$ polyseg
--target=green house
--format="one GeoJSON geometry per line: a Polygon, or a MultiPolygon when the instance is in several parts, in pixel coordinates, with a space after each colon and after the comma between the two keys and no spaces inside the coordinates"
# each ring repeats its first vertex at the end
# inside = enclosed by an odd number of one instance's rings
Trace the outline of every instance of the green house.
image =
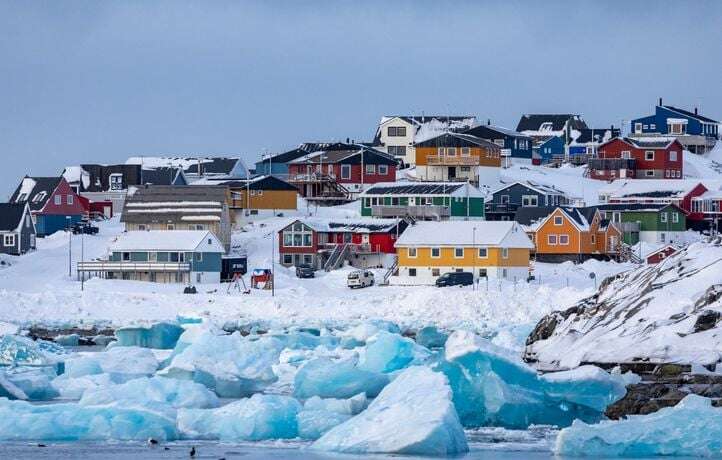
{"type": "Polygon", "coordinates": [[[479,189],[466,182],[396,182],[374,184],[360,195],[361,211],[362,216],[387,218],[410,217],[423,220],[472,219],[483,220],[485,216],[484,195],[479,189]]]}
{"type": "Polygon", "coordinates": [[[637,204],[611,204],[597,206],[604,219],[608,219],[622,229],[623,241],[628,244],[636,244],[640,241],[652,244],[682,242],[683,235],[686,230],[686,216],[682,209],[672,204],[650,204],[641,203],[637,204]]]}

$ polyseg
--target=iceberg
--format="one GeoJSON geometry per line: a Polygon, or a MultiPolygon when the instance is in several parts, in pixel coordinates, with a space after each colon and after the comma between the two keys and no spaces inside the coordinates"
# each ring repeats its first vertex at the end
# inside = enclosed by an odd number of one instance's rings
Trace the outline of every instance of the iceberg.
{"type": "Polygon", "coordinates": [[[54,368],[47,366],[41,367],[20,367],[0,369],[0,397],[5,397],[10,399],[33,400],[51,400],[59,395],[58,391],[53,387],[51,382],[56,376],[54,368]]]}
{"type": "Polygon", "coordinates": [[[75,347],[79,346],[80,340],[80,336],[77,334],[69,334],[67,335],[59,335],[54,338],[54,342],[59,345],[65,347],[75,347]]]}
{"type": "Polygon", "coordinates": [[[387,375],[359,369],[353,359],[334,361],[328,358],[316,358],[305,363],[297,372],[294,379],[294,396],[301,399],[305,399],[317,396],[324,398],[349,398],[360,393],[364,393],[369,397],[375,397],[390,380],[387,375]]]}
{"type": "Polygon", "coordinates": [[[135,379],[122,384],[86,390],[78,403],[85,406],[98,405],[115,405],[127,407],[137,405],[141,407],[164,404],[176,409],[181,408],[196,408],[200,409],[217,407],[219,403],[217,396],[202,385],[191,381],[179,380],[162,377],[153,377],[135,379]]]}
{"type": "Polygon", "coordinates": [[[695,395],[688,395],[674,407],[664,408],[654,413],[646,415],[632,415],[621,421],[603,421],[593,426],[577,420],[569,427],[562,430],[557,438],[554,450],[558,455],[600,457],[642,457],[665,456],[704,457],[719,457],[722,453],[722,409],[713,407],[709,399],[695,395]]]}
{"type": "Polygon", "coordinates": [[[388,385],[368,407],[365,411],[332,429],[312,444],[311,448],[315,450],[360,454],[373,453],[387,453],[417,455],[450,455],[467,452],[468,447],[463,429],[451,400],[452,393],[445,375],[424,367],[410,367],[400,373],[394,381],[388,385]]]}
{"type": "Polygon", "coordinates": [[[158,374],[170,377],[191,380],[205,385],[221,397],[237,398],[247,396],[261,391],[276,381],[277,377],[273,371],[272,366],[278,363],[283,346],[282,342],[272,337],[253,338],[243,337],[238,332],[228,335],[216,335],[209,331],[205,331],[190,344],[183,343],[183,350],[172,358],[169,365],[158,374]]]}
{"type": "Polygon", "coordinates": [[[80,400],[86,390],[116,385],[109,374],[101,373],[102,374],[87,375],[76,377],[70,377],[66,374],[62,374],[52,381],[53,388],[59,393],[59,397],[65,399],[80,400]]]}
{"type": "Polygon", "coordinates": [[[176,345],[180,336],[184,331],[182,327],[176,324],[165,322],[159,322],[149,326],[145,325],[131,326],[123,327],[116,330],[117,346],[131,346],[158,349],[173,349],[176,345]]]}
{"type": "Polygon", "coordinates": [[[316,347],[323,346],[329,349],[333,349],[338,347],[340,342],[340,338],[330,335],[322,336],[303,331],[298,330],[285,333],[273,334],[269,336],[275,338],[283,343],[283,347],[294,350],[302,350],[315,349],[316,347]]]}
{"type": "Polygon", "coordinates": [[[400,334],[400,330],[398,326],[392,322],[381,320],[372,320],[357,325],[340,334],[341,338],[340,344],[342,348],[350,349],[365,345],[368,339],[376,334],[380,331],[383,331],[396,334],[400,334]]]}
{"type": "Polygon", "coordinates": [[[459,330],[450,336],[446,344],[445,361],[436,366],[448,376],[454,395],[454,402],[463,424],[468,427],[493,426],[522,429],[534,424],[568,426],[576,419],[594,422],[600,420],[607,405],[623,397],[626,392],[622,379],[590,366],[578,370],[540,376],[534,369],[526,365],[514,354],[489,342],[470,332],[459,330]]]}
{"type": "Polygon", "coordinates": [[[0,338],[0,365],[41,365],[54,364],[63,360],[62,355],[67,353],[61,346],[48,342],[40,340],[34,341],[26,337],[15,335],[5,335],[0,338]]]}
{"type": "Polygon", "coordinates": [[[368,400],[364,393],[360,393],[348,399],[337,399],[333,398],[323,399],[317,396],[312,397],[305,401],[303,408],[305,410],[309,410],[333,412],[342,414],[355,415],[364,410],[367,404],[368,400]]]}
{"type": "Polygon", "coordinates": [[[358,368],[363,370],[380,373],[388,373],[402,369],[412,364],[416,364],[420,363],[431,355],[430,351],[423,347],[417,344],[412,340],[393,333],[384,331],[380,331],[368,340],[367,344],[358,364],[358,368]]]}
{"type": "Polygon", "coordinates": [[[362,411],[368,402],[365,393],[361,393],[349,399],[323,399],[316,396],[308,399],[304,404],[303,409],[298,415],[298,429],[300,438],[309,440],[313,440],[317,439],[334,427],[339,425],[362,411]]]}
{"type": "Polygon", "coordinates": [[[435,326],[427,326],[418,330],[416,334],[416,342],[420,345],[427,348],[443,348],[449,335],[439,331],[435,326]]]}
{"type": "Polygon", "coordinates": [[[25,401],[12,401],[0,398],[0,441],[88,441],[123,440],[144,441],[151,438],[163,441],[177,439],[178,435],[174,419],[155,413],[135,408],[125,408],[105,406],[83,406],[75,403],[42,405],[34,405],[25,401]]]}
{"type": "Polygon", "coordinates": [[[248,441],[258,441],[272,439],[290,439],[298,437],[298,428],[297,415],[301,409],[301,403],[288,396],[256,394],[251,397],[237,401],[216,409],[179,409],[177,417],[177,426],[182,435],[188,439],[216,439],[229,442],[248,441]]]}
{"type": "Polygon", "coordinates": [[[135,347],[116,347],[104,352],[89,353],[67,359],[65,363],[65,374],[67,379],[107,373],[114,383],[123,383],[129,380],[154,374],[158,368],[159,363],[150,349],[135,347]]]}

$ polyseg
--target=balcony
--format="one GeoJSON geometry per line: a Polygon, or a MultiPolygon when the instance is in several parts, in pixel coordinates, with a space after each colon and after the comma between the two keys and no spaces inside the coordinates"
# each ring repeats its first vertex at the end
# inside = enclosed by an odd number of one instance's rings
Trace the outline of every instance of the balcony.
{"type": "Polygon", "coordinates": [[[178,262],[143,262],[113,261],[102,260],[100,261],[77,262],[77,268],[78,272],[173,272],[190,272],[190,263],[178,262]]]}
{"type": "Polygon", "coordinates": [[[319,250],[329,251],[333,251],[337,246],[347,244],[349,253],[357,254],[369,254],[381,252],[379,247],[372,247],[372,245],[368,243],[357,244],[349,243],[323,243],[319,245],[319,250]]]}
{"type": "Polygon", "coordinates": [[[485,207],[486,212],[491,213],[514,213],[521,205],[514,203],[507,203],[505,204],[486,204],[486,209],[485,207]]]}
{"type": "Polygon", "coordinates": [[[427,157],[427,164],[431,166],[476,166],[480,164],[479,157],[475,156],[447,156],[431,155],[427,157]]]}
{"type": "Polygon", "coordinates": [[[636,170],[636,161],[633,159],[609,158],[590,158],[588,161],[588,166],[590,170],[636,170]]]}
{"type": "Polygon", "coordinates": [[[416,205],[412,206],[371,206],[371,212],[373,217],[387,218],[402,217],[410,216],[414,218],[425,219],[429,218],[436,219],[446,218],[450,216],[450,209],[444,206],[432,205],[416,205]]]}

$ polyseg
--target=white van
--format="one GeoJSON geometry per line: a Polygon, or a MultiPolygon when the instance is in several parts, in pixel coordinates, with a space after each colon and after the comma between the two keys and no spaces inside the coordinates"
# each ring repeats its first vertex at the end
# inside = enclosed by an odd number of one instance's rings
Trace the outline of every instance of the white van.
{"type": "Polygon", "coordinates": [[[348,276],[347,283],[348,287],[353,288],[361,288],[374,285],[374,276],[372,272],[365,270],[359,270],[351,272],[348,276]]]}

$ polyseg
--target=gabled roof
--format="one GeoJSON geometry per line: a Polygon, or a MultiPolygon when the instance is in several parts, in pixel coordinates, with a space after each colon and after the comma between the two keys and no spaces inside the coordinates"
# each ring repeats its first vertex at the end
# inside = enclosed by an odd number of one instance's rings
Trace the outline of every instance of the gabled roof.
{"type": "Polygon", "coordinates": [[[245,188],[247,185],[250,190],[279,190],[298,191],[298,189],[292,185],[274,176],[264,175],[254,177],[249,180],[241,179],[211,178],[195,182],[191,186],[212,185],[216,185],[234,188],[245,188]]]}
{"type": "Polygon", "coordinates": [[[395,227],[403,221],[400,219],[385,219],[359,218],[354,220],[336,219],[313,217],[296,220],[284,228],[287,228],[297,222],[299,222],[318,232],[339,232],[362,233],[387,233],[395,229],[395,227]]]}
{"type": "Polygon", "coordinates": [[[462,132],[465,134],[473,135],[483,139],[494,138],[498,138],[493,134],[509,137],[523,138],[527,139],[530,137],[517,131],[497,126],[486,124],[488,125],[479,125],[462,132]]]}
{"type": "Polygon", "coordinates": [[[560,195],[565,196],[564,192],[552,186],[539,183],[528,180],[526,181],[516,181],[505,185],[493,191],[492,194],[495,194],[499,192],[507,189],[515,185],[519,185],[540,193],[544,195],[560,195]]]}
{"type": "Polygon", "coordinates": [[[454,183],[444,182],[386,182],[382,183],[376,183],[359,195],[362,197],[370,196],[393,195],[411,195],[415,196],[424,195],[449,196],[455,196],[484,197],[484,194],[477,188],[467,183],[461,182],[454,183]]]}
{"type": "Polygon", "coordinates": [[[62,176],[54,177],[33,177],[25,176],[14,192],[9,201],[12,203],[28,203],[31,211],[41,211],[50,197],[62,180],[64,180],[62,176]]]}
{"type": "Polygon", "coordinates": [[[221,253],[225,252],[223,246],[215,235],[209,231],[174,230],[170,231],[131,231],[120,234],[109,246],[110,251],[186,251],[211,252],[221,253]]]}
{"type": "Polygon", "coordinates": [[[675,137],[651,136],[645,137],[626,137],[622,138],[623,141],[637,148],[650,149],[665,149],[675,142],[678,142],[675,137]]]}
{"type": "Polygon", "coordinates": [[[192,220],[219,221],[223,218],[226,200],[226,186],[199,186],[192,185],[188,186],[146,186],[138,188],[135,193],[127,195],[120,222],[144,223],[150,220],[176,221],[183,220],[192,220]]]}
{"type": "Polygon", "coordinates": [[[718,181],[703,181],[692,179],[678,179],[674,180],[656,179],[647,179],[643,180],[635,179],[619,179],[598,189],[599,195],[606,195],[614,199],[619,198],[639,197],[640,198],[681,198],[688,194],[699,185],[703,185],[708,189],[712,189],[719,188],[718,181]]]}
{"type": "Polygon", "coordinates": [[[658,212],[663,209],[669,207],[673,207],[677,209],[681,212],[682,210],[677,206],[673,204],[659,203],[613,203],[611,204],[602,204],[594,206],[596,208],[601,211],[623,211],[646,212],[658,212]]]}
{"type": "Polygon", "coordinates": [[[183,184],[188,184],[182,169],[179,167],[156,167],[158,168],[141,169],[141,185],[149,184],[152,185],[174,185],[181,175],[182,179],[183,184]]]}
{"type": "Polygon", "coordinates": [[[621,132],[619,128],[605,128],[601,129],[585,129],[577,130],[580,134],[573,140],[572,144],[580,144],[595,143],[600,144],[619,136],[621,132]]]}
{"type": "Polygon", "coordinates": [[[289,162],[291,164],[313,164],[322,163],[327,164],[331,163],[360,164],[362,152],[364,163],[395,165],[399,164],[393,157],[385,153],[369,147],[358,145],[354,145],[354,149],[350,150],[343,150],[317,151],[303,156],[289,162]]]}
{"type": "Polygon", "coordinates": [[[421,246],[484,246],[508,248],[524,248],[533,249],[534,245],[518,224],[512,221],[420,221],[408,227],[396,242],[396,247],[421,246]]]}
{"type": "Polygon", "coordinates": [[[472,135],[459,133],[447,132],[435,137],[433,137],[424,141],[415,143],[416,147],[429,147],[452,146],[464,146],[473,145],[483,147],[492,150],[501,150],[501,147],[487,140],[472,135]]]}
{"type": "Polygon", "coordinates": [[[540,129],[543,123],[552,123],[550,135],[555,134],[552,132],[558,132],[563,131],[566,123],[570,121],[570,128],[578,130],[587,128],[586,123],[581,119],[579,115],[571,114],[524,114],[520,119],[516,128],[517,132],[531,131],[536,132],[543,133],[540,129]]]}
{"type": "MultiPolygon", "coordinates": [[[[287,163],[314,152],[324,151],[353,150],[358,145],[363,145],[361,144],[351,144],[339,142],[306,142],[293,149],[288,151],[270,155],[270,162],[279,164],[282,163],[287,163]]],[[[269,163],[269,157],[267,156],[256,162],[256,164],[269,163]]]]}
{"type": "Polygon", "coordinates": [[[673,106],[665,105],[663,107],[669,110],[674,111],[678,113],[687,117],[695,119],[701,122],[708,123],[713,123],[717,124],[720,122],[710,118],[682,109],[673,106]]]}
{"type": "Polygon", "coordinates": [[[396,118],[401,119],[414,127],[415,131],[414,136],[414,140],[418,142],[434,137],[443,132],[452,131],[462,131],[468,129],[476,124],[476,117],[471,115],[455,116],[433,115],[411,116],[397,115],[392,116],[384,116],[380,121],[373,141],[373,145],[380,145],[381,132],[383,125],[396,118]]]}
{"type": "Polygon", "coordinates": [[[17,230],[22,223],[25,215],[27,205],[24,203],[0,203],[0,231],[7,232],[11,232],[17,230]]]}
{"type": "Polygon", "coordinates": [[[597,211],[595,207],[548,206],[542,207],[522,207],[518,209],[515,215],[515,221],[527,227],[538,227],[544,224],[549,217],[558,209],[575,227],[581,231],[588,231],[591,223],[597,211]]]}

